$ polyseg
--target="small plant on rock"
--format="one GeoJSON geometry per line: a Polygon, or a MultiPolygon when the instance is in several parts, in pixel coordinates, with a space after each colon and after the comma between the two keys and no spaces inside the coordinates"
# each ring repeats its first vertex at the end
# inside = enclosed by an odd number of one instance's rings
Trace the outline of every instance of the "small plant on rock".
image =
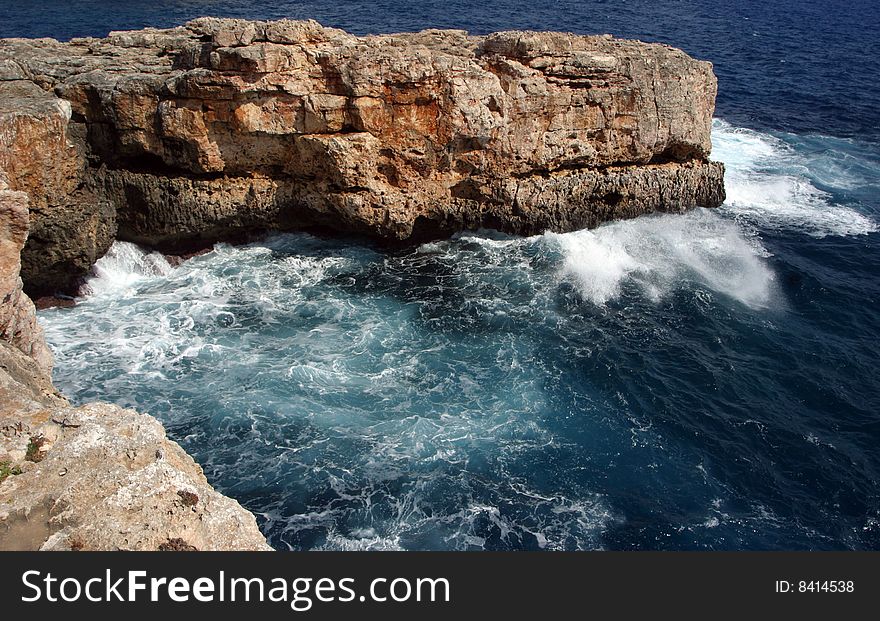
{"type": "Polygon", "coordinates": [[[27,446],[25,458],[28,461],[36,463],[41,461],[44,457],[43,453],[41,449],[46,443],[46,439],[41,436],[32,436],[27,446]]]}
{"type": "Polygon", "coordinates": [[[10,476],[18,475],[22,473],[22,472],[19,466],[13,466],[9,461],[0,462],[0,483],[10,476]]]}

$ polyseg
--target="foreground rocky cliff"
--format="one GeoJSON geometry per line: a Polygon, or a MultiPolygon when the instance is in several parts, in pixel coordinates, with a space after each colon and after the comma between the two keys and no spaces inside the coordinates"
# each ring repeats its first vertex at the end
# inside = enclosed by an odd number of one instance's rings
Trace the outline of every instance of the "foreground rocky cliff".
{"type": "Polygon", "coordinates": [[[663,45],[557,33],[509,32],[474,38],[459,30],[358,37],[311,22],[255,22],[202,18],[175,29],[113,33],[105,39],[0,41],[0,168],[7,171],[10,186],[32,196],[32,233],[22,258],[26,290],[37,294],[70,289],[116,237],[176,252],[258,230],[318,227],[396,241],[442,237],[460,229],[486,227],[523,234],[577,229],[643,213],[719,205],[723,198],[723,167],[708,160],[716,83],[710,64],[663,45]]]}
{"type": "Polygon", "coordinates": [[[269,549],[252,516],[235,501],[216,492],[208,484],[200,467],[175,443],[168,439],[159,421],[149,416],[104,403],[73,408],[51,385],[52,358],[36,320],[34,305],[22,291],[18,259],[28,233],[28,195],[10,190],[0,176],[0,402],[0,550],[84,550],[269,549]]]}

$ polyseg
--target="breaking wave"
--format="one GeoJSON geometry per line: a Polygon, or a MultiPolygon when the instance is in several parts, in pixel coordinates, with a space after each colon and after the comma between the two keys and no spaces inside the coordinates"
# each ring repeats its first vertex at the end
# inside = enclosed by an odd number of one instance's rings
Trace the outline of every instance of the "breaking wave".
{"type": "Polygon", "coordinates": [[[648,298],[657,301],[673,290],[691,286],[695,292],[701,287],[729,296],[749,306],[757,307],[766,306],[771,298],[773,275],[761,258],[767,254],[757,238],[747,238],[736,224],[708,211],[696,210],[683,215],[669,215],[641,218],[634,221],[613,223],[591,231],[587,230],[562,235],[548,234],[548,239],[558,244],[564,254],[563,273],[574,281],[586,298],[599,306],[619,296],[627,281],[638,287],[648,298]]]}
{"type": "Polygon", "coordinates": [[[880,162],[872,160],[868,153],[852,153],[864,149],[853,141],[823,136],[800,137],[792,135],[784,135],[787,140],[749,129],[735,127],[717,118],[713,123],[713,157],[726,165],[725,181],[727,197],[723,210],[738,219],[767,230],[795,230],[815,237],[862,235],[878,231],[877,224],[855,197],[856,207],[837,203],[832,194],[834,190],[845,192],[860,188],[877,188],[877,181],[880,177],[880,162]]]}

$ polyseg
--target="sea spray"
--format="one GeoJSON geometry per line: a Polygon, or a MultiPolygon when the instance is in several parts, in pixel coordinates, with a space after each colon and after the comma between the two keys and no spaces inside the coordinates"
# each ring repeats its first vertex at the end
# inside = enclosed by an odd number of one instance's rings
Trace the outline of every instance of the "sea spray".
{"type": "Polygon", "coordinates": [[[562,272],[573,280],[587,299],[600,305],[620,295],[622,287],[628,280],[639,287],[646,296],[655,301],[678,288],[703,286],[753,307],[767,306],[771,299],[773,275],[761,259],[766,253],[758,240],[745,237],[737,225],[709,211],[695,210],[683,215],[666,215],[641,218],[631,222],[614,223],[594,229],[560,235],[548,234],[546,239],[559,245],[565,256],[562,272]]]}

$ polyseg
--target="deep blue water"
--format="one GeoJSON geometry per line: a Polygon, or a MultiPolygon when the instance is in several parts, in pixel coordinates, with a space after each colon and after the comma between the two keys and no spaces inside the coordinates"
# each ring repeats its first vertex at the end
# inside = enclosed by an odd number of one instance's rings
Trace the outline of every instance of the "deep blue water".
{"type": "Polygon", "coordinates": [[[0,7],[0,35],[73,37],[121,28],[171,24],[204,13],[260,17],[309,17],[359,33],[442,26],[482,31],[524,28],[603,32],[671,43],[715,63],[720,82],[713,155],[727,164],[728,201],[721,209],[610,224],[595,230],[517,239],[482,231],[392,254],[356,241],[283,234],[242,248],[222,245],[176,269],[132,246],[120,243],[97,266],[90,293],[75,308],[48,310],[41,315],[57,357],[56,384],[77,401],[102,398],[154,413],[205,468],[210,481],[254,511],[270,542],[278,548],[545,549],[802,549],[880,549],[880,233],[880,132],[877,56],[878,9],[875,2],[561,2],[545,7],[523,2],[338,2],[329,3],[159,2],[44,2],[0,7]]]}

